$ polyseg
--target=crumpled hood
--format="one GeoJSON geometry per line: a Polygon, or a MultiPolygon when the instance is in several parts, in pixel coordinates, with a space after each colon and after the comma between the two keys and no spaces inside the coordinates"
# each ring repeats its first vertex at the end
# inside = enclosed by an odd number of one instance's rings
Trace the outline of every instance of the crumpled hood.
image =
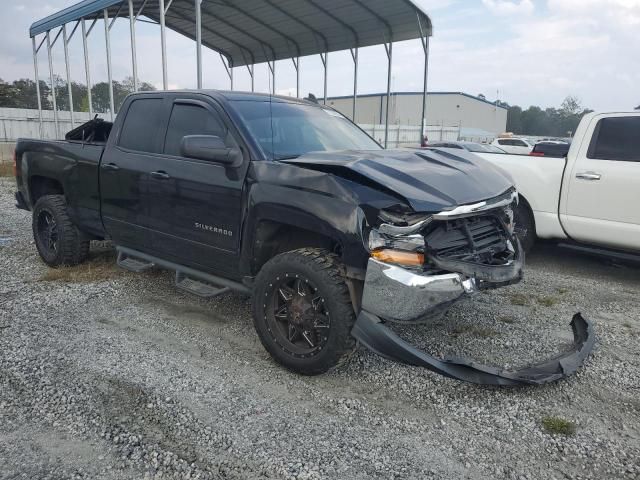
{"type": "Polygon", "coordinates": [[[390,190],[402,197],[417,212],[436,212],[450,209],[459,205],[474,203],[496,197],[513,187],[513,183],[498,169],[488,162],[473,154],[462,150],[439,149],[409,150],[343,151],[339,152],[311,152],[294,159],[282,160],[282,162],[310,168],[316,167],[324,171],[356,181],[361,176],[386,190],[390,190]]]}

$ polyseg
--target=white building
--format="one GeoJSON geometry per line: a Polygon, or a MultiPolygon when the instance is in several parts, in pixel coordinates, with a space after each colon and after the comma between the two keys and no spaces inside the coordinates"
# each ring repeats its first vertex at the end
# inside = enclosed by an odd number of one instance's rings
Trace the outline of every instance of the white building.
{"type": "MultiPolygon", "coordinates": [[[[429,92],[427,96],[426,125],[436,127],[455,127],[461,139],[478,140],[488,140],[506,131],[507,109],[479,97],[460,92],[429,92]]],[[[392,92],[390,99],[389,125],[421,126],[422,92],[392,92]]],[[[386,93],[358,95],[356,107],[356,123],[368,125],[383,125],[386,113],[386,93]]],[[[353,96],[327,98],[327,103],[351,119],[352,115],[353,96]]],[[[435,130],[429,127],[428,132],[435,130]]]]}

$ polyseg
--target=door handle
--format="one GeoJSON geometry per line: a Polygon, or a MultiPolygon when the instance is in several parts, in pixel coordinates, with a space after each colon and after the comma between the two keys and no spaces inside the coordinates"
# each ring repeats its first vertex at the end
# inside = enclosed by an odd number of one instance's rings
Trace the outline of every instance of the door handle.
{"type": "Polygon", "coordinates": [[[593,172],[580,172],[576,174],[576,178],[586,180],[592,181],[596,181],[601,179],[601,174],[600,174],[593,172]]]}
{"type": "Polygon", "coordinates": [[[161,180],[169,179],[171,178],[169,174],[163,171],[155,171],[150,173],[150,176],[153,178],[161,180]]]}
{"type": "Polygon", "coordinates": [[[102,164],[101,168],[104,170],[112,171],[116,171],[120,169],[120,167],[114,163],[108,163],[106,164],[102,164]]]}

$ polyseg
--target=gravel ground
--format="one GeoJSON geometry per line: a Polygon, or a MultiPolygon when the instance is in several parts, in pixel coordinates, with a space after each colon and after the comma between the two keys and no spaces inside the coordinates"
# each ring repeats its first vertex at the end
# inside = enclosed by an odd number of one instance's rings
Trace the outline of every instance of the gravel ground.
{"type": "Polygon", "coordinates": [[[205,301],[175,290],[168,272],[133,274],[112,267],[113,252],[108,245],[94,245],[91,264],[74,279],[52,273],[39,259],[31,238],[29,213],[13,209],[13,179],[0,179],[0,478],[56,479],[61,478],[113,479],[144,478],[441,478],[445,479],[640,478],[640,278],[637,267],[582,256],[551,246],[542,246],[531,255],[524,283],[477,296],[457,305],[431,328],[405,329],[401,332],[434,354],[470,355],[489,364],[514,366],[555,353],[571,340],[568,320],[578,310],[596,322],[597,346],[584,368],[570,379],[542,387],[514,388],[479,387],[450,380],[418,368],[400,365],[360,350],[340,370],[314,378],[289,373],[275,364],[262,348],[253,329],[248,299],[231,295],[205,301]],[[545,416],[573,422],[574,434],[551,433],[542,426],[545,416]]]}

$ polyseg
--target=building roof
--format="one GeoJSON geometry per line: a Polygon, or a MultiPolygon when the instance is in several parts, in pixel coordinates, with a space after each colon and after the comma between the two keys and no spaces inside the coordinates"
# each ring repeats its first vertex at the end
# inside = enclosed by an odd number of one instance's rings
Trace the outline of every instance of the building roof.
{"type": "MultiPolygon", "coordinates": [[[[202,44],[225,55],[231,66],[239,66],[381,44],[419,38],[432,35],[432,26],[429,16],[412,0],[202,0],[202,44]]],[[[128,17],[128,0],[84,0],[79,3],[55,13],[32,24],[29,32],[32,37],[73,21],[101,17],[103,9],[107,9],[110,17],[128,17]]],[[[196,38],[194,0],[165,0],[165,6],[169,5],[165,17],[165,26],[192,39],[196,38]]],[[[159,0],[133,0],[135,13],[145,4],[142,14],[154,21],[159,22],[159,0]]]]}
{"type": "MultiPolygon", "coordinates": [[[[506,110],[508,110],[508,108],[489,101],[480,97],[462,92],[428,92],[427,95],[460,95],[469,98],[506,110]]],[[[424,95],[422,91],[412,92],[408,92],[391,92],[390,96],[409,96],[413,95],[420,96],[424,95]]],[[[386,97],[386,92],[384,93],[358,94],[358,98],[377,97],[386,97]]],[[[345,99],[353,99],[353,95],[347,95],[345,96],[338,96],[328,97],[326,101],[345,99]]]]}

